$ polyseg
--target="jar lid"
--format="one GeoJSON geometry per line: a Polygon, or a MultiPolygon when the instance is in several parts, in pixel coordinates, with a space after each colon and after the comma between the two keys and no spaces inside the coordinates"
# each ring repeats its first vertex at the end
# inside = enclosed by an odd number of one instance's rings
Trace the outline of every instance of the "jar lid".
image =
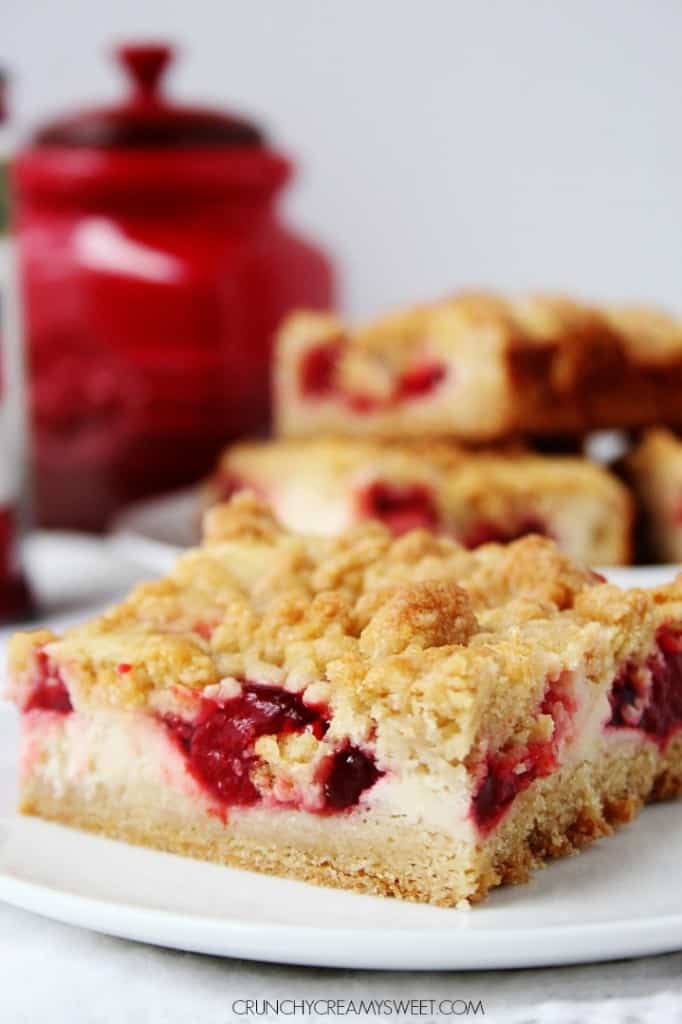
{"type": "Polygon", "coordinates": [[[160,91],[161,80],[174,56],[171,46],[155,44],[127,44],[117,48],[116,55],[129,81],[130,89],[128,97],[122,103],[95,108],[54,120],[38,130],[33,140],[34,146],[83,147],[94,149],[151,149],[219,147],[261,147],[264,139],[259,128],[249,121],[225,112],[202,107],[185,106],[171,102],[160,91]]]}
{"type": "Polygon", "coordinates": [[[211,203],[233,197],[243,203],[267,201],[290,177],[290,161],[269,147],[260,130],[249,121],[221,111],[172,103],[159,91],[160,81],[172,57],[171,47],[159,45],[128,45],[118,48],[118,56],[132,84],[129,98],[117,105],[92,109],[54,121],[38,131],[30,145],[21,150],[13,162],[15,196],[20,204],[25,196],[82,207],[121,204],[149,208],[168,203],[211,203]]]}

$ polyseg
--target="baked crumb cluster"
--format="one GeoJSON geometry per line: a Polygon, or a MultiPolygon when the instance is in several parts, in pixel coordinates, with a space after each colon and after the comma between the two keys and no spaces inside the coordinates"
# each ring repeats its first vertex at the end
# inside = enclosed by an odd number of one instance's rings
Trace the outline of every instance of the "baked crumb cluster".
{"type": "Polygon", "coordinates": [[[409,437],[429,432],[481,443],[522,432],[559,433],[676,421],[682,359],[682,324],[673,316],[646,308],[587,305],[554,295],[507,298],[489,293],[463,293],[438,302],[386,316],[352,331],[337,318],[326,314],[300,313],[290,318],[280,333],[276,382],[279,429],[284,435],[313,435],[321,429],[409,437]],[[457,409],[445,402],[458,394],[457,409]],[[345,430],[339,413],[344,410],[348,420],[345,430]]]}
{"type": "MultiPolygon", "coordinates": [[[[634,591],[625,594],[571,563],[551,541],[532,536],[506,546],[486,545],[471,553],[451,541],[418,529],[396,540],[378,523],[361,524],[338,538],[295,537],[278,526],[268,509],[252,495],[242,495],[208,512],[204,545],[184,555],[166,579],[138,586],[127,600],[91,623],[68,630],[60,639],[45,631],[16,635],[11,644],[11,670],[19,704],[29,698],[35,656],[45,657],[65,675],[74,707],[147,708],[180,714],[194,691],[225,700],[237,693],[241,680],[274,685],[302,694],[305,704],[330,708],[331,732],[367,741],[378,723],[389,723],[406,738],[413,754],[424,744],[438,744],[445,759],[465,758],[481,729],[500,743],[529,727],[548,676],[589,657],[594,676],[615,671],[614,664],[635,649],[656,615],[657,592],[634,591]]],[[[665,590],[665,601],[679,600],[682,583],[665,590]]]]}

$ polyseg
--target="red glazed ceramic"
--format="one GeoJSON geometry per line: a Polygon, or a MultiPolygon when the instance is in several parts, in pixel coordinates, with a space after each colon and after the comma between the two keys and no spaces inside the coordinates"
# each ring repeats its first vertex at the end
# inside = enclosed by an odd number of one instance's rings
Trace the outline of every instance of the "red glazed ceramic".
{"type": "Polygon", "coordinates": [[[120,506],[141,496],[182,486],[201,478],[226,440],[267,430],[269,419],[269,367],[273,332],[283,315],[293,307],[329,308],[333,300],[332,273],[324,255],[284,226],[277,217],[275,199],[292,172],[288,161],[270,148],[256,125],[226,113],[172,104],[159,93],[160,78],[172,54],[163,46],[129,46],[118,51],[131,83],[130,97],[120,105],[88,111],[53,122],[39,131],[15,163],[17,216],[31,404],[32,457],[37,518],[44,525],[101,530],[120,506]]]}
{"type": "Polygon", "coordinates": [[[6,97],[6,78],[0,68],[0,623],[26,617],[32,610],[32,599],[22,568],[20,554],[20,531],[24,501],[25,437],[24,425],[21,340],[18,325],[14,264],[13,241],[9,232],[9,195],[6,187],[11,145],[6,97]]]}

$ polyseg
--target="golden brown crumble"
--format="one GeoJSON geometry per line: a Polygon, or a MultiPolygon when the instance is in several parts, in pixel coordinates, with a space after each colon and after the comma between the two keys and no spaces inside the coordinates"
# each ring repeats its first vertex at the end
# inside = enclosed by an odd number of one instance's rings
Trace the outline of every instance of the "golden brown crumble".
{"type": "Polygon", "coordinates": [[[464,756],[481,724],[505,736],[526,729],[550,676],[589,663],[600,673],[615,673],[617,659],[628,657],[664,617],[682,618],[682,580],[652,592],[618,590],[571,563],[551,541],[533,536],[505,546],[490,544],[470,553],[447,539],[416,530],[395,541],[379,523],[362,524],[336,538],[295,537],[277,525],[265,506],[252,495],[244,494],[210,511],[204,545],[183,555],[166,579],[138,586],[124,602],[88,624],[67,630],[60,639],[44,632],[16,634],[11,645],[11,668],[17,700],[30,681],[32,653],[41,649],[64,674],[76,707],[95,705],[162,708],[176,699],[176,690],[201,690],[231,678],[277,683],[297,690],[327,684],[333,716],[366,735],[373,722],[402,717],[413,743],[440,743],[450,759],[464,756]]]}
{"type": "Polygon", "coordinates": [[[392,364],[402,365],[413,352],[422,350],[426,341],[446,322],[451,328],[449,336],[452,348],[467,344],[471,335],[480,340],[491,339],[510,349],[552,347],[564,356],[555,369],[568,380],[596,335],[612,346],[623,350],[632,362],[647,365],[676,362],[682,360],[682,325],[676,317],[661,310],[623,305],[602,305],[580,302],[565,296],[548,294],[510,297],[484,292],[462,292],[432,303],[391,312],[352,331],[337,317],[305,311],[292,314],[282,329],[282,338],[295,339],[299,344],[343,338],[348,341],[350,350],[369,356],[378,352],[392,364]]]}

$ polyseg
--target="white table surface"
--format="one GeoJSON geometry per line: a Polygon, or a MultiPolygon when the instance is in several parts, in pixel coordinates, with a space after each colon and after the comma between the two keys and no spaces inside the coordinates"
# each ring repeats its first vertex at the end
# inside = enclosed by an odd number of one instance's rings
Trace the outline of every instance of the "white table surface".
{"type": "MultiPolygon", "coordinates": [[[[344,1020],[446,1021],[467,1019],[519,1024],[556,1021],[565,1024],[682,1024],[682,953],[615,963],[550,969],[495,972],[408,973],[339,971],[269,965],[186,954],[107,937],[67,926],[0,904],[0,1024],[82,1024],[230,1024],[234,1021],[331,1021],[336,1016],[291,1013],[291,1003],[285,1003],[279,1016],[264,1011],[262,1000],[414,1000],[482,1000],[486,1015],[436,1015],[424,1005],[422,1013],[346,1014],[344,1020]],[[242,1001],[258,999],[258,1015],[245,1016],[242,1001]]],[[[89,607],[114,599],[143,573],[135,566],[122,563],[102,541],[38,534],[28,543],[28,560],[46,616],[52,621],[80,617],[89,607]]]]}

